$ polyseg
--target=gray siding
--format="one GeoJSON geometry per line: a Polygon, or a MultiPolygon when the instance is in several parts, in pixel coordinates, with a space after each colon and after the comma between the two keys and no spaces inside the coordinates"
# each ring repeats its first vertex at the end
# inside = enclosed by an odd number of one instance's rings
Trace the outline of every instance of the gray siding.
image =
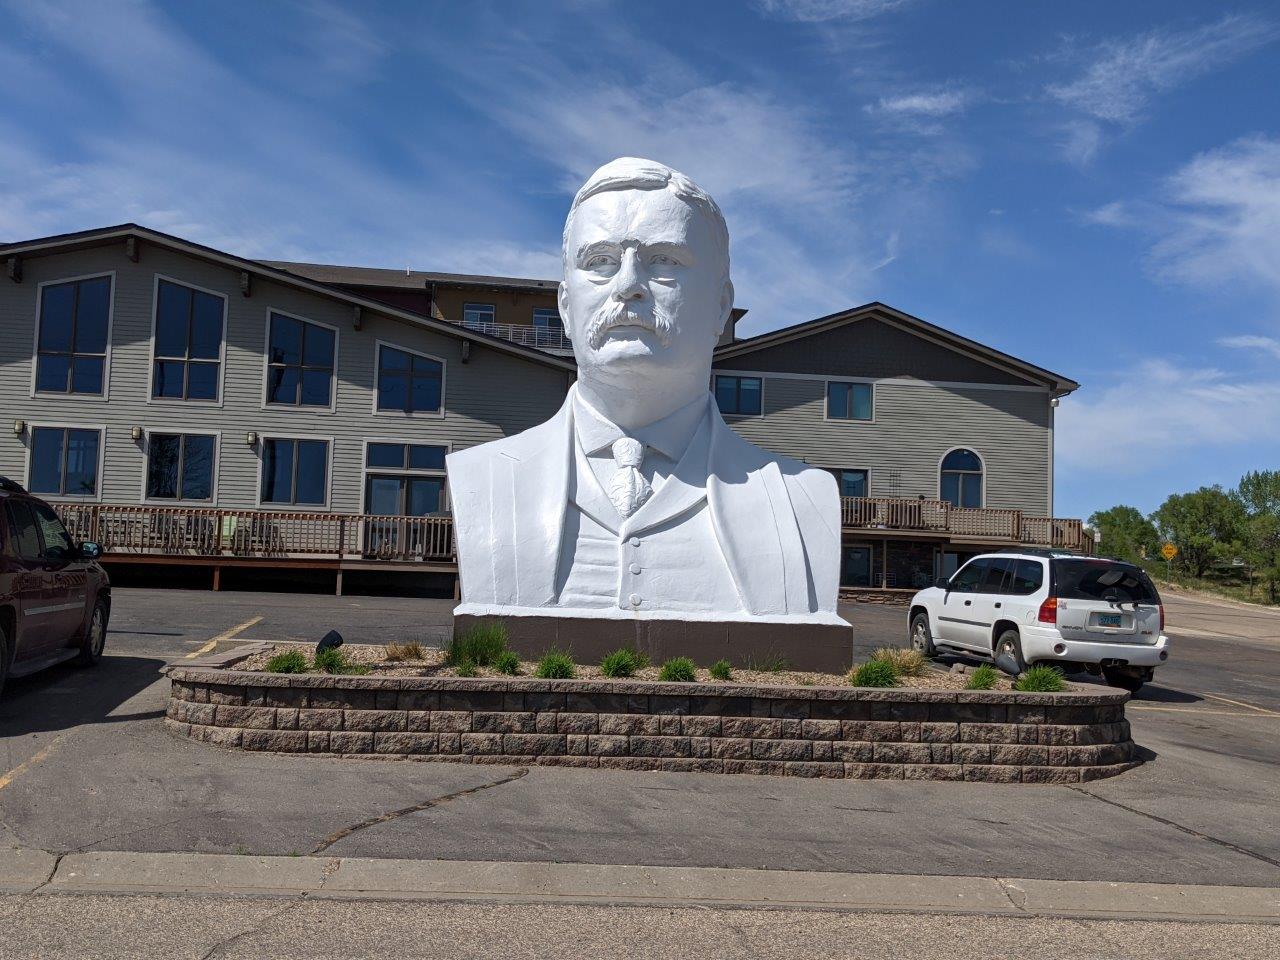
{"type": "Polygon", "coordinates": [[[894,377],[914,377],[922,380],[1027,385],[1029,381],[878,319],[867,317],[826,331],[777,345],[746,352],[716,362],[715,367],[804,374],[838,372],[842,375],[879,378],[894,377]]]}
{"type": "Polygon", "coordinates": [[[333,437],[330,507],[338,512],[358,512],[362,506],[362,440],[381,437],[451,445],[455,450],[515,433],[546,419],[559,407],[573,375],[475,344],[468,364],[461,363],[460,340],[366,310],[362,330],[354,331],[350,305],[255,277],[251,297],[241,296],[237,271],[142,242],[139,263],[127,260],[122,243],[24,260],[24,283],[0,282],[0,474],[25,478],[28,435],[20,441],[11,431],[12,419],[106,427],[106,460],[100,499],[107,503],[137,503],[142,495],[145,448],[129,438],[133,425],[160,431],[181,428],[220,431],[217,502],[222,507],[251,508],[257,503],[259,454],[244,443],[244,434],[333,437]],[[108,400],[31,396],[37,289],[41,282],[115,271],[108,400]],[[229,300],[222,406],[148,399],[154,280],[157,274],[225,294],[229,300]],[[264,348],[269,308],[332,325],[338,329],[335,412],[264,407],[264,348]],[[431,418],[373,415],[374,344],[380,339],[445,361],[445,417],[431,418]]]}
{"type": "Polygon", "coordinates": [[[1048,392],[986,388],[949,388],[927,383],[878,382],[874,386],[874,421],[866,422],[825,420],[825,380],[764,377],[762,417],[727,417],[736,432],[760,446],[819,466],[870,470],[871,496],[938,497],[940,460],[947,451],[958,445],[976,450],[985,462],[985,507],[1018,509],[1035,516],[1050,512],[1049,401],[1048,392]]]}

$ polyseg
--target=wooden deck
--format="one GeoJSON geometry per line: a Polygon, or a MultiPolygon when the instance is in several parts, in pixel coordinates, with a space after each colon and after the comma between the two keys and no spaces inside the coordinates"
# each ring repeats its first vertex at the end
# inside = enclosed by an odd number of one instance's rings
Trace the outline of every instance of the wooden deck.
{"type": "MultiPolygon", "coordinates": [[[[149,558],[164,561],[248,563],[285,566],[329,565],[424,564],[439,570],[455,563],[452,517],[445,515],[414,517],[212,509],[142,505],[66,504],[55,505],[74,539],[98,542],[110,559],[149,558]]],[[[841,522],[846,533],[884,538],[923,539],[977,546],[1031,546],[1091,553],[1093,545],[1080,520],[1027,516],[1016,510],[959,509],[943,501],[876,498],[844,498],[841,522]]]]}

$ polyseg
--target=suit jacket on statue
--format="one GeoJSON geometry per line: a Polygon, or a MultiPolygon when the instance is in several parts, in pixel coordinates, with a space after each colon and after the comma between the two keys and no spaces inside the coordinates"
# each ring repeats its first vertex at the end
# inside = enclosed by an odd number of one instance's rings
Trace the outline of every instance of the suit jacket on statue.
{"type": "MultiPolygon", "coordinates": [[[[767,452],[741,438],[725,424],[713,401],[708,410],[710,440],[704,469],[678,469],[630,519],[628,533],[637,535],[680,516],[705,499],[714,537],[705,549],[718,550],[730,571],[742,605],[716,619],[752,617],[834,623],[839,576],[840,510],[836,481],[829,473],[767,452]]],[[[557,580],[573,465],[573,390],[554,418],[519,434],[449,455],[447,463],[462,591],[462,613],[567,613],[558,603],[557,580]]],[[[646,598],[644,611],[591,609],[591,616],[664,617],[661,597],[646,598]]],[[[664,616],[688,617],[668,610],[664,616]]]]}

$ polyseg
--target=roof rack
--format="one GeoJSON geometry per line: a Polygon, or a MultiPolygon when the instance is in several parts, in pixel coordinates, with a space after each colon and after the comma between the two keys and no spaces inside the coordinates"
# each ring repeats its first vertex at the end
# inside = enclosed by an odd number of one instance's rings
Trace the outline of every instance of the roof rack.
{"type": "Polygon", "coordinates": [[[0,490],[17,493],[26,493],[26,490],[18,483],[3,476],[0,476],[0,490]]]}
{"type": "Polygon", "coordinates": [[[1010,553],[1052,558],[1067,558],[1077,557],[1081,555],[1065,549],[1056,549],[1041,547],[1006,547],[998,550],[989,551],[993,553],[1010,553]]]}

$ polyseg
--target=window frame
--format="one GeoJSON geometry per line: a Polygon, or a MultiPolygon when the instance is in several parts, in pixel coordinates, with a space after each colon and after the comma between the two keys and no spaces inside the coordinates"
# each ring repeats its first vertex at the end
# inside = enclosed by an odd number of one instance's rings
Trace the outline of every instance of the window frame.
{"type": "Polygon", "coordinates": [[[876,381],[868,378],[848,377],[844,378],[824,378],[822,400],[823,418],[825,422],[857,424],[874,424],[876,420],[876,381]],[[830,417],[830,388],[832,384],[849,385],[865,385],[869,388],[870,394],[871,416],[864,419],[852,417],[830,417]]]}
{"type": "MultiPolygon", "coordinates": [[[[221,431],[160,426],[146,428],[142,480],[140,492],[140,504],[158,506],[191,504],[209,506],[216,506],[218,501],[218,484],[221,453],[221,431]],[[151,440],[153,434],[166,435],[188,435],[212,437],[214,441],[214,451],[211,482],[211,495],[209,499],[201,500],[177,497],[173,498],[156,498],[148,496],[148,487],[150,470],[151,440]]],[[[179,470],[181,476],[181,465],[185,458],[185,440],[182,445],[182,458],[179,462],[179,470]]]]}
{"type": "Polygon", "coordinates": [[[55,398],[79,401],[108,401],[110,397],[110,380],[116,285],[116,271],[111,270],[38,282],[33,330],[32,356],[29,399],[55,398]],[[103,356],[103,391],[98,394],[37,392],[38,377],[39,347],[45,287],[103,278],[110,278],[110,284],[105,349],[103,356]]]}
{"type": "Polygon", "coordinates": [[[411,349],[389,341],[375,340],[371,408],[373,415],[403,419],[444,419],[446,415],[447,362],[444,358],[417,350],[411,349]],[[438,411],[406,411],[395,409],[382,409],[378,406],[382,351],[384,347],[436,362],[441,365],[440,384],[440,406],[438,411]]]}
{"type": "MultiPolygon", "coordinates": [[[[23,486],[37,498],[53,502],[102,503],[105,472],[105,463],[107,439],[107,428],[105,424],[93,424],[66,422],[40,421],[29,421],[27,425],[27,440],[24,444],[25,454],[25,469],[23,486]],[[39,492],[32,489],[31,477],[35,438],[35,431],[40,428],[94,431],[99,434],[97,471],[96,476],[95,491],[94,495],[56,494],[39,492]]],[[[62,473],[61,485],[65,487],[66,451],[64,446],[61,468],[62,473]]]]}
{"type": "Polygon", "coordinates": [[[492,325],[497,325],[496,312],[496,303],[477,301],[464,301],[462,307],[461,320],[461,324],[465,329],[467,322],[467,314],[469,309],[477,307],[487,308],[489,313],[490,319],[486,321],[480,321],[492,325]]]}
{"type": "Polygon", "coordinates": [[[822,466],[820,469],[832,474],[838,485],[838,495],[842,498],[846,498],[843,493],[842,478],[835,474],[847,472],[860,472],[865,474],[866,493],[862,499],[869,499],[873,498],[872,488],[873,472],[870,468],[866,468],[842,466],[822,466]]]}
{"type": "Polygon", "coordinates": [[[261,394],[261,409],[275,411],[284,410],[315,414],[336,413],[341,329],[337,326],[291,313],[271,306],[266,308],[263,355],[263,372],[261,394]],[[270,402],[270,350],[272,322],[273,314],[305,324],[310,324],[330,330],[334,335],[333,365],[330,374],[330,401],[328,406],[278,403],[270,402]]]}
{"type": "Polygon", "coordinates": [[[744,419],[760,419],[764,417],[765,403],[765,376],[757,374],[725,373],[713,371],[712,376],[711,393],[717,409],[722,417],[732,417],[744,419]],[[717,392],[717,383],[720,378],[733,379],[739,381],[736,391],[737,399],[741,399],[741,381],[747,379],[759,381],[760,412],[756,413],[743,413],[727,412],[719,408],[717,392]]]}
{"type": "MultiPolygon", "coordinates": [[[[165,274],[155,273],[153,281],[152,308],[147,386],[147,404],[177,404],[184,407],[191,406],[220,407],[224,406],[227,338],[229,327],[229,296],[223,292],[203,287],[165,274]],[[214,400],[165,397],[153,396],[156,360],[178,360],[179,358],[157,358],[156,351],[158,325],[159,285],[163,281],[220,298],[223,302],[220,347],[218,360],[217,395],[214,400]]],[[[207,363],[211,361],[196,360],[197,363],[207,363]]],[[[182,361],[188,364],[192,362],[189,358],[182,361]]],[[[268,325],[268,350],[270,333],[268,325]]],[[[336,347],[335,343],[335,367],[336,363],[336,347]]],[[[191,345],[188,341],[188,354],[191,345]]]]}
{"type": "Polygon", "coordinates": [[[452,502],[450,486],[448,482],[447,466],[438,470],[423,468],[414,468],[370,467],[368,463],[369,446],[379,444],[440,447],[444,449],[446,459],[453,451],[453,441],[425,441],[421,438],[405,439],[379,436],[363,438],[361,447],[360,512],[366,514],[365,506],[367,502],[368,478],[370,474],[404,477],[440,477],[445,481],[443,490],[444,494],[441,512],[452,513],[452,502]]]}
{"type": "MultiPolygon", "coordinates": [[[[947,502],[951,509],[987,509],[987,478],[988,474],[985,456],[973,445],[957,445],[946,450],[939,459],[936,475],[937,479],[937,497],[939,501],[947,502]],[[943,464],[948,456],[956,451],[969,451],[977,457],[982,467],[980,474],[980,494],[981,502],[978,507],[963,507],[950,504],[943,494],[943,464]]],[[[946,471],[972,476],[974,471],[946,471]]]]}
{"type": "MultiPolygon", "coordinates": [[[[267,512],[290,513],[317,513],[332,512],[333,488],[334,481],[333,466],[335,451],[335,438],[331,436],[315,435],[275,431],[260,434],[256,452],[257,472],[255,495],[256,508],[267,512]],[[327,445],[325,495],[324,504],[307,504],[287,503],[262,500],[266,445],[269,440],[302,441],[324,441],[327,445]]],[[[296,479],[296,456],[295,458],[295,481],[296,479]]]]}

